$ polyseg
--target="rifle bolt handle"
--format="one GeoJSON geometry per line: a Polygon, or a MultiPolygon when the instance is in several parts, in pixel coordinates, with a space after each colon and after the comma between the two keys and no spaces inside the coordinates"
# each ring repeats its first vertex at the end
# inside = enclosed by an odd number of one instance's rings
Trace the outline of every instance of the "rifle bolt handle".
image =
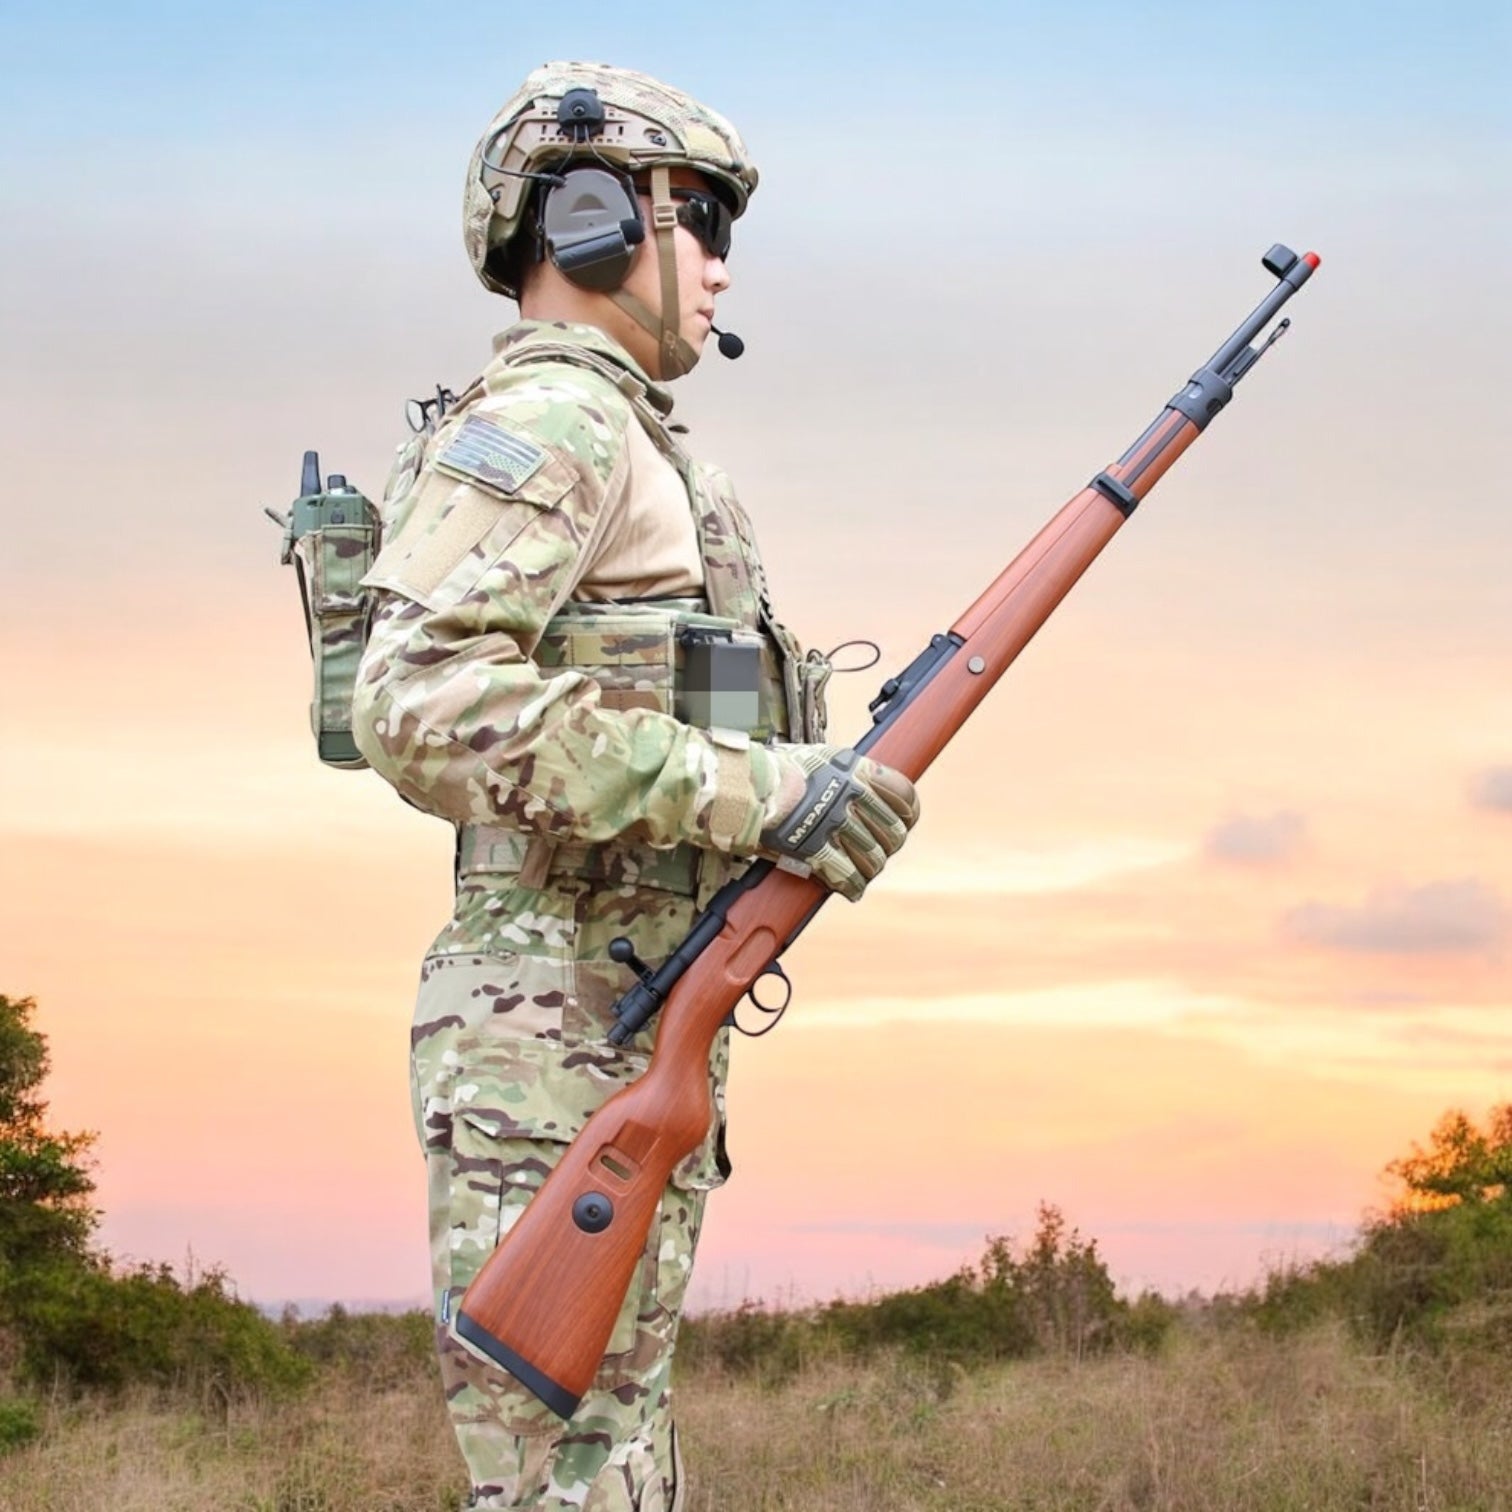
{"type": "Polygon", "coordinates": [[[628,938],[621,936],[614,939],[609,943],[608,952],[610,958],[619,964],[629,966],[641,981],[647,981],[652,975],[650,968],[636,953],[633,944],[628,938]]]}

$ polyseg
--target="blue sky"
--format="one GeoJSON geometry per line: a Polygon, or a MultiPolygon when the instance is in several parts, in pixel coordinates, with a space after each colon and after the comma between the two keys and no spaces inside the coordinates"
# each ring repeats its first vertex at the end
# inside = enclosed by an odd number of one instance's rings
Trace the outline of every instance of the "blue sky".
{"type": "Polygon", "coordinates": [[[1507,7],[1487,2],[1444,7],[1393,0],[1252,6],[1114,3],[870,5],[863,11],[778,1],[743,14],[732,7],[667,3],[645,11],[619,7],[571,22],[559,8],[454,3],[441,12],[383,1],[370,4],[206,6],[193,4],[58,5],[10,13],[2,22],[14,104],[37,129],[31,147],[39,156],[91,144],[107,158],[112,144],[176,141],[188,134],[318,141],[330,119],[355,109],[383,134],[402,126],[428,135],[500,95],[534,62],[557,56],[602,57],[697,82],[743,119],[786,114],[797,100],[824,120],[850,116],[862,130],[878,116],[1030,124],[1048,110],[1104,122],[1128,113],[1196,140],[1263,134],[1281,152],[1306,150],[1293,133],[1300,122],[1347,117],[1388,127],[1399,121],[1504,130],[1508,117],[1505,82],[1512,32],[1507,7]]]}

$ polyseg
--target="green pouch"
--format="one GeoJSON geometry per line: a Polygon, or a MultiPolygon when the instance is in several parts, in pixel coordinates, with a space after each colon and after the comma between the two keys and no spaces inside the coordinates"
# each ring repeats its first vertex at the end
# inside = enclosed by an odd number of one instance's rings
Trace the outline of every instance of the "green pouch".
{"type": "Polygon", "coordinates": [[[831,659],[811,648],[801,660],[795,658],[794,665],[798,687],[798,707],[794,716],[801,722],[801,733],[795,733],[794,738],[813,743],[820,743],[825,740],[828,723],[826,689],[834,670],[831,659]]]}
{"type": "Polygon", "coordinates": [[[332,475],[321,487],[317,454],[306,452],[301,493],[286,516],[266,511],[285,528],[280,561],[296,566],[315,678],[309,716],[321,762],[352,771],[366,767],[352,734],[352,704],[356,678],[369,627],[370,595],[361,585],[379,549],[380,529],[377,512],[369,501],[340,475],[332,475]]]}

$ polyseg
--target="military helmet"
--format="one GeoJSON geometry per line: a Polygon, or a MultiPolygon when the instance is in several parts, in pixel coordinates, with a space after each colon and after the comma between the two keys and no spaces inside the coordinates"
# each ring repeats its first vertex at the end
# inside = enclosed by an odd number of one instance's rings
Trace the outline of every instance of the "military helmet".
{"type": "Polygon", "coordinates": [[[464,242],[477,276],[488,289],[518,298],[516,240],[533,230],[529,214],[538,174],[551,173],[574,161],[598,161],[631,175],[659,166],[687,166],[706,175],[736,217],[742,214],[759,178],[739,135],[724,117],[685,94],[646,75],[601,63],[553,62],[535,69],[496,115],[473,153],[464,193],[464,242]],[[580,101],[586,106],[592,126],[573,120],[580,101]]]}

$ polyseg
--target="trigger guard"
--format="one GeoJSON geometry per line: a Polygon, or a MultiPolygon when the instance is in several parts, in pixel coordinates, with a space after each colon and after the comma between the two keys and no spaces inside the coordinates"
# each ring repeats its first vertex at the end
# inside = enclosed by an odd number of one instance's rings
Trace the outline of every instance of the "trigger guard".
{"type": "Polygon", "coordinates": [[[793,992],[793,983],[778,963],[772,961],[763,972],[758,975],[747,990],[747,995],[755,1007],[764,1013],[781,1015],[791,1003],[793,992]],[[776,977],[783,983],[786,990],[782,1002],[773,1006],[763,1002],[756,990],[766,977],[776,977]]]}
{"type": "Polygon", "coordinates": [[[760,1028],[754,1030],[745,1028],[739,1021],[738,1015],[733,1009],[726,1022],[747,1037],[760,1037],[775,1028],[792,1000],[793,984],[777,962],[773,961],[752,982],[745,995],[759,1011],[768,1016],[769,1021],[760,1028]],[[763,1002],[756,992],[762,978],[774,976],[780,979],[787,989],[781,1003],[772,1005],[763,1002]]]}

